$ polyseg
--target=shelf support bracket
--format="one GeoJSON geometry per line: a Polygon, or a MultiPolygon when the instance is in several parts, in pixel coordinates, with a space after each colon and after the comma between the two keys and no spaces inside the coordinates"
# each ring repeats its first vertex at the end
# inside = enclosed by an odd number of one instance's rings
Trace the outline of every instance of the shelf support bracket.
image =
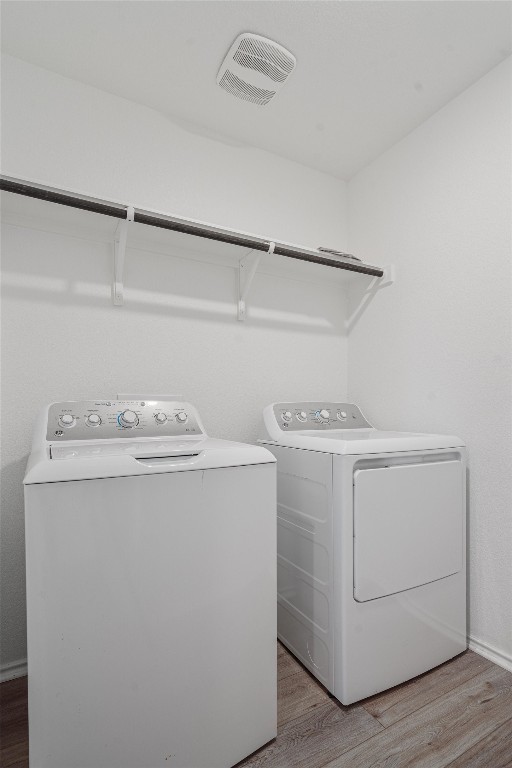
{"type": "Polygon", "coordinates": [[[373,298],[380,289],[392,285],[395,280],[395,269],[394,265],[390,265],[384,268],[384,273],[382,277],[374,277],[368,286],[362,297],[357,308],[353,311],[351,315],[345,322],[345,328],[349,331],[353,328],[373,298]]]}
{"type": "Polygon", "coordinates": [[[121,307],[124,303],[124,269],[126,252],[128,228],[130,223],[134,221],[134,206],[127,206],[127,218],[119,221],[114,238],[114,273],[112,289],[112,296],[113,304],[121,307]]]}
{"type": "MultiPolygon", "coordinates": [[[[259,251],[251,250],[239,260],[239,290],[238,313],[238,320],[243,322],[246,317],[246,302],[248,293],[260,262],[263,251],[259,251]]],[[[268,252],[270,254],[274,253],[276,246],[274,242],[270,242],[268,252]]]]}

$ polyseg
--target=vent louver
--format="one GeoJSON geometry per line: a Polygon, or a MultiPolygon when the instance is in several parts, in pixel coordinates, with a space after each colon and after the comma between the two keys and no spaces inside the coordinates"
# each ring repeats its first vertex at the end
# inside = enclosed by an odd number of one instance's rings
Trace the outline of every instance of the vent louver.
{"type": "Polygon", "coordinates": [[[281,45],[261,36],[250,33],[243,33],[237,37],[224,60],[217,75],[217,84],[229,93],[239,98],[261,106],[268,104],[287,79],[295,67],[296,61],[295,57],[281,45]]]}
{"type": "Polygon", "coordinates": [[[226,70],[219,84],[223,88],[230,93],[242,99],[250,101],[257,104],[264,105],[275,95],[275,91],[268,91],[251,85],[247,82],[239,78],[228,70],[226,70]]]}

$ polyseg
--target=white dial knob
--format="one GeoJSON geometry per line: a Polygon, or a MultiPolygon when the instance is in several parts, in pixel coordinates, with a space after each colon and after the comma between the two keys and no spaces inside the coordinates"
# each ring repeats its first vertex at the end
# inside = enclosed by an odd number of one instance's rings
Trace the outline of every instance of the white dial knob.
{"type": "Polygon", "coordinates": [[[96,427],[94,426],[99,426],[101,423],[101,417],[97,414],[92,413],[94,414],[89,414],[89,415],[86,420],[86,425],[96,427]]]}
{"type": "Polygon", "coordinates": [[[325,409],[321,409],[319,414],[322,419],[328,419],[330,415],[329,411],[325,409]]]}
{"type": "Polygon", "coordinates": [[[178,414],[177,412],[176,418],[178,422],[182,423],[186,422],[188,417],[186,413],[184,412],[179,412],[178,414]]]}
{"type": "Polygon", "coordinates": [[[297,414],[297,419],[304,422],[305,421],[307,420],[307,414],[305,411],[301,411],[301,412],[297,414]]]}
{"type": "Polygon", "coordinates": [[[140,422],[136,413],[130,410],[126,410],[120,414],[119,418],[119,422],[123,427],[128,428],[132,428],[136,426],[140,422]]]}
{"type": "Polygon", "coordinates": [[[347,415],[346,412],[342,411],[338,411],[337,414],[337,418],[340,420],[345,420],[347,415]]]}
{"type": "Polygon", "coordinates": [[[166,423],[167,419],[167,418],[166,414],[162,412],[159,412],[155,414],[155,420],[157,424],[162,424],[166,423]]]}
{"type": "Polygon", "coordinates": [[[292,413],[289,411],[284,411],[281,416],[283,420],[284,421],[288,422],[291,421],[292,417],[292,413]]]}
{"type": "Polygon", "coordinates": [[[76,421],[75,417],[71,414],[62,414],[59,418],[59,423],[61,426],[69,428],[74,426],[76,422],[76,421]]]}

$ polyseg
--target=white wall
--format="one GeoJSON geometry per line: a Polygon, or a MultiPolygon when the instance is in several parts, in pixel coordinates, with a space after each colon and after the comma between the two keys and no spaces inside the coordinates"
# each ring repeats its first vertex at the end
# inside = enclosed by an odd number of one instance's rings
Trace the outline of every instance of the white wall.
{"type": "MultiPolygon", "coordinates": [[[[327,270],[307,271],[289,268],[280,275],[262,274],[256,278],[250,297],[248,322],[241,324],[235,319],[236,269],[188,259],[162,245],[128,251],[125,307],[114,308],[111,303],[112,246],[100,232],[88,233],[74,224],[52,224],[38,217],[6,214],[3,228],[2,383],[3,406],[2,523],[2,665],[14,664],[25,657],[24,557],[22,480],[35,413],[53,400],[110,396],[121,390],[179,392],[198,405],[208,431],[215,436],[253,441],[258,435],[261,408],[271,400],[346,396],[346,341],[343,330],[343,291],[338,283],[315,282],[329,278],[327,270]]],[[[3,64],[3,174],[211,222],[309,246],[346,247],[344,183],[294,163],[251,148],[229,145],[190,133],[155,112],[5,56],[3,64]]]]}
{"type": "Polygon", "coordinates": [[[511,65],[508,59],[352,179],[348,189],[349,249],[371,262],[394,263],[398,271],[395,285],[378,293],[349,338],[349,398],[356,400],[377,424],[385,427],[460,435],[467,442],[470,460],[469,485],[470,630],[477,649],[497,652],[495,659],[512,665],[512,426],[511,135],[511,65]]]}
{"type": "Polygon", "coordinates": [[[320,245],[344,248],[345,240],[345,185],[337,179],[272,154],[230,141],[212,140],[184,128],[152,110],[34,66],[4,54],[2,58],[2,173],[151,209],[197,219],[315,248],[320,245]]]}

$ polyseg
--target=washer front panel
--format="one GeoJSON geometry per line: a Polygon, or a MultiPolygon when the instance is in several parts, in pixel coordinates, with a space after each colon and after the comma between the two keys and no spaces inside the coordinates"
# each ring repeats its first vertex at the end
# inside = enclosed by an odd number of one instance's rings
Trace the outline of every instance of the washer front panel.
{"type": "Polygon", "coordinates": [[[175,401],[113,400],[95,400],[91,401],[70,401],[51,404],[48,413],[46,440],[51,442],[127,438],[131,439],[159,437],[176,437],[204,434],[199,424],[195,409],[188,403],[175,401]],[[123,423],[123,416],[126,412],[130,414],[132,424],[123,423]]]}

